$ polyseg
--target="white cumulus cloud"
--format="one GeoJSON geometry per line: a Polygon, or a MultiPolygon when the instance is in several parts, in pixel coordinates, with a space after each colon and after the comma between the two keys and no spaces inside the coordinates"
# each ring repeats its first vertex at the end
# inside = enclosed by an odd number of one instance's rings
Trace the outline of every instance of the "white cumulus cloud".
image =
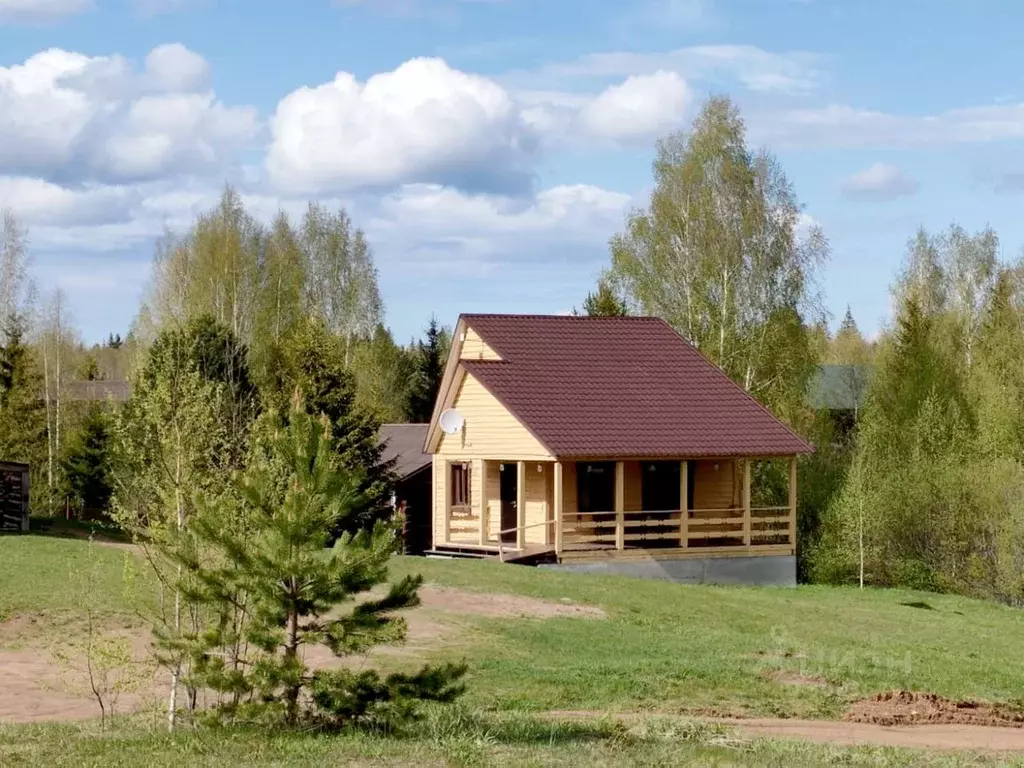
{"type": "Polygon", "coordinates": [[[177,44],[154,48],[141,71],[121,56],[89,56],[54,48],[32,56],[22,64],[0,69],[0,174],[33,176],[66,182],[139,180],[221,167],[234,152],[254,139],[260,127],[255,109],[225,106],[207,86],[208,69],[204,58],[177,44]]]}
{"type": "Polygon", "coordinates": [[[280,101],[270,124],[272,137],[265,166],[274,185],[291,194],[314,194],[370,188],[392,188],[406,184],[434,184],[487,192],[525,191],[530,185],[540,150],[592,141],[611,141],[630,145],[650,143],[659,135],[682,128],[692,91],[679,73],[661,70],[629,77],[596,93],[580,91],[509,90],[490,78],[461,71],[436,58],[417,58],[362,82],[348,72],[339,72],[331,82],[295,90],[280,101]]]}
{"type": "Polygon", "coordinates": [[[842,194],[849,199],[865,201],[890,201],[903,196],[913,195],[918,189],[918,183],[895,165],[882,163],[875,163],[867,168],[844,179],[841,184],[842,194]]]}
{"type": "Polygon", "coordinates": [[[579,119],[586,133],[593,136],[621,141],[647,141],[652,137],[682,128],[685,114],[691,100],[691,93],[685,81],[675,72],[658,71],[650,75],[630,76],[624,83],[607,88],[580,111],[579,119]]]}
{"type": "Polygon", "coordinates": [[[377,74],[362,83],[349,73],[340,72],[331,83],[298,89],[282,99],[271,122],[272,140],[266,164],[273,182],[288,190],[308,192],[416,182],[456,183],[462,186],[505,188],[522,184],[530,172],[537,139],[512,96],[491,79],[455,70],[439,59],[418,58],[408,61],[391,72],[377,74]]]}

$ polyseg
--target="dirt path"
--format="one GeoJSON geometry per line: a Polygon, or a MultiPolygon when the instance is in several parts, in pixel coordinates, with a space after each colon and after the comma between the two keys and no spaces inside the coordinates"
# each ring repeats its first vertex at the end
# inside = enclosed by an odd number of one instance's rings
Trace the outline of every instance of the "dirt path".
{"type": "MultiPolygon", "coordinates": [[[[848,746],[865,745],[942,750],[1001,752],[1024,752],[1024,729],[1017,728],[954,724],[888,726],[871,723],[802,720],[773,718],[745,719],[737,718],[663,716],[714,724],[727,725],[746,735],[823,742],[848,746]]],[[[571,720],[610,717],[629,723],[660,715],[652,713],[611,713],[591,711],[556,711],[547,713],[550,718],[571,720]]]]}

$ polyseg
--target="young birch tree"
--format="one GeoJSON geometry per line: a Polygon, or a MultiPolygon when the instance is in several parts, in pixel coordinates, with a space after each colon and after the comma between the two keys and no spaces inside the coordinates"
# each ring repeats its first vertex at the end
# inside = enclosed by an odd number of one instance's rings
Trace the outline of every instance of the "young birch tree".
{"type": "Polygon", "coordinates": [[[6,323],[8,319],[17,317],[23,322],[28,320],[32,295],[34,292],[29,272],[31,264],[27,246],[27,234],[11,210],[0,208],[0,323],[6,323]]]}
{"type": "MultiPolygon", "coordinates": [[[[241,459],[248,439],[247,404],[252,395],[244,365],[244,352],[239,352],[229,331],[206,318],[189,322],[182,331],[165,331],[150,348],[146,364],[136,373],[132,396],[119,415],[114,432],[116,453],[114,518],[131,533],[142,548],[164,591],[173,598],[170,607],[162,599],[154,609],[154,631],[160,651],[158,659],[169,671],[168,726],[173,729],[179,706],[178,693],[183,676],[187,676],[185,642],[202,629],[205,621],[198,603],[184,599],[188,576],[167,552],[196,550],[190,523],[195,511],[195,496],[200,493],[214,500],[229,493],[231,473],[241,468],[241,459]]],[[[189,689],[189,708],[195,707],[195,691],[189,689]]]]}
{"type": "Polygon", "coordinates": [[[310,203],[302,224],[302,245],[308,264],[307,289],[307,306],[321,318],[329,331],[342,337],[345,342],[345,365],[350,365],[354,339],[370,336],[382,319],[382,305],[377,278],[377,273],[368,244],[362,231],[354,227],[347,213],[343,209],[333,214],[317,203],[310,203]]]}
{"type": "Polygon", "coordinates": [[[675,134],[659,142],[654,166],[655,186],[648,208],[632,213],[625,231],[611,240],[612,262],[609,276],[631,305],[642,313],[659,315],[756,397],[786,416],[798,410],[816,362],[807,324],[823,314],[813,283],[819,266],[829,253],[828,243],[817,225],[806,226],[791,185],[775,158],[767,152],[751,152],[746,145],[744,122],[729,98],[714,97],[707,102],[688,133],[675,134]]]}
{"type": "Polygon", "coordinates": [[[66,417],[63,406],[63,397],[69,356],[75,340],[66,294],[58,287],[44,306],[39,342],[42,351],[44,395],[47,429],[47,484],[49,504],[51,509],[61,482],[58,473],[62,456],[62,433],[66,417]]]}

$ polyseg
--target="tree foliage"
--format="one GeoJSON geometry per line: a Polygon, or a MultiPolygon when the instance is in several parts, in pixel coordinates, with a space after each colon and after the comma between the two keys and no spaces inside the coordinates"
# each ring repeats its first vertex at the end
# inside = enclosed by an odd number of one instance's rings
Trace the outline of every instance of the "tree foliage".
{"type": "Polygon", "coordinates": [[[879,347],[852,458],[853,468],[823,521],[823,534],[813,556],[815,577],[827,581],[854,581],[863,555],[865,583],[960,591],[1017,602],[1024,598],[1019,570],[1024,535],[1015,500],[1024,484],[1024,374],[1019,364],[1024,348],[1024,304],[1019,265],[997,264],[998,242],[990,229],[971,236],[955,225],[937,237],[922,230],[908,243],[906,260],[895,290],[898,312],[894,327],[879,347]]]}
{"type": "Polygon", "coordinates": [[[596,291],[589,293],[584,300],[582,313],[574,309],[574,314],[582,314],[588,316],[615,317],[628,315],[625,303],[619,298],[607,279],[603,278],[598,281],[596,291]]]}
{"type": "Polygon", "coordinates": [[[805,228],[792,186],[774,157],[766,151],[752,152],[746,145],[745,126],[735,106],[727,98],[715,97],[706,103],[688,133],[675,134],[659,142],[654,166],[655,186],[647,208],[631,214],[625,232],[612,238],[610,279],[623,292],[628,304],[643,313],[662,317],[746,389],[779,414],[791,419],[802,406],[807,385],[817,363],[806,323],[817,319],[821,309],[813,286],[817,270],[828,253],[828,243],[817,226],[805,228]]]}
{"type": "Polygon", "coordinates": [[[77,511],[96,515],[107,513],[113,490],[111,431],[111,417],[102,405],[92,404],[77,429],[72,435],[62,460],[62,471],[68,497],[77,511]]]}
{"type": "Polygon", "coordinates": [[[201,215],[186,234],[167,233],[158,247],[153,266],[153,276],[137,322],[140,332],[150,340],[163,329],[182,325],[195,317],[208,316],[229,330],[250,352],[250,364],[258,381],[271,378],[283,342],[309,317],[317,317],[329,330],[345,340],[345,363],[350,363],[357,341],[370,338],[381,320],[382,306],[372,254],[365,238],[343,209],[333,213],[312,202],[298,227],[281,211],[268,228],[249,214],[238,192],[227,186],[217,206],[201,215]]]}
{"type": "Polygon", "coordinates": [[[381,323],[369,340],[357,342],[350,366],[354,374],[356,390],[356,407],[373,414],[380,423],[394,423],[403,421],[413,372],[413,362],[405,350],[396,344],[389,330],[381,323]]]}
{"type": "Polygon", "coordinates": [[[33,298],[34,289],[29,272],[31,260],[28,252],[27,233],[13,213],[7,209],[0,209],[0,324],[7,324],[16,318],[27,327],[33,298]]]}
{"type": "Polygon", "coordinates": [[[306,322],[288,340],[277,370],[277,379],[273,389],[267,391],[268,402],[279,412],[287,413],[291,397],[298,391],[309,414],[326,416],[331,426],[339,467],[359,477],[358,502],[343,521],[352,530],[373,526],[374,522],[390,515],[390,503],[394,481],[394,460],[383,460],[383,446],[376,440],[381,421],[374,413],[359,406],[357,402],[357,385],[355,375],[345,364],[346,346],[344,339],[330,332],[321,321],[314,319],[306,322]]]}
{"type": "Polygon", "coordinates": [[[393,674],[383,678],[374,671],[312,670],[304,660],[303,648],[322,644],[338,657],[364,653],[377,644],[402,642],[407,625],[396,613],[418,604],[419,577],[410,576],[391,584],[383,596],[351,602],[384,582],[397,535],[393,525],[379,521],[371,529],[341,536],[325,556],[324,548],[347,517],[359,508],[360,477],[339,467],[328,417],[313,417],[297,395],[285,420],[268,414],[270,438],[240,477],[237,487],[238,506],[225,505],[221,499],[203,500],[195,524],[196,546],[168,550],[191,577],[185,585],[189,598],[208,607],[217,618],[208,631],[187,635],[182,642],[192,662],[191,684],[218,694],[217,713],[225,719],[283,723],[293,727],[305,722],[333,727],[351,724],[398,725],[415,714],[416,703],[424,700],[451,701],[463,691],[458,681],[466,670],[462,665],[427,668],[414,675],[393,674]]]}
{"type": "Polygon", "coordinates": [[[439,324],[435,317],[431,317],[424,339],[416,342],[413,353],[413,370],[406,411],[407,420],[412,423],[427,423],[431,419],[443,377],[450,341],[447,333],[439,324]]]}
{"type": "MultiPolygon", "coordinates": [[[[39,397],[41,381],[32,350],[24,343],[24,324],[18,316],[11,314],[0,328],[0,457],[6,460],[29,463],[36,472],[42,469],[45,459],[45,433],[46,427],[44,406],[39,397]]],[[[42,483],[33,482],[33,487],[44,488],[42,483]]]]}

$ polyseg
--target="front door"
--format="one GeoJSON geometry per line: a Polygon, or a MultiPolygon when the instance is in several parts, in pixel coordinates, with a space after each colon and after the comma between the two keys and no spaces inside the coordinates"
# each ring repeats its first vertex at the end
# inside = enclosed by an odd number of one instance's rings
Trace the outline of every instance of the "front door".
{"type": "Polygon", "coordinates": [[[518,526],[517,502],[517,492],[518,484],[517,479],[518,465],[514,463],[502,463],[500,467],[501,530],[506,532],[501,535],[502,542],[515,542],[517,538],[516,533],[513,529],[518,526]]]}

